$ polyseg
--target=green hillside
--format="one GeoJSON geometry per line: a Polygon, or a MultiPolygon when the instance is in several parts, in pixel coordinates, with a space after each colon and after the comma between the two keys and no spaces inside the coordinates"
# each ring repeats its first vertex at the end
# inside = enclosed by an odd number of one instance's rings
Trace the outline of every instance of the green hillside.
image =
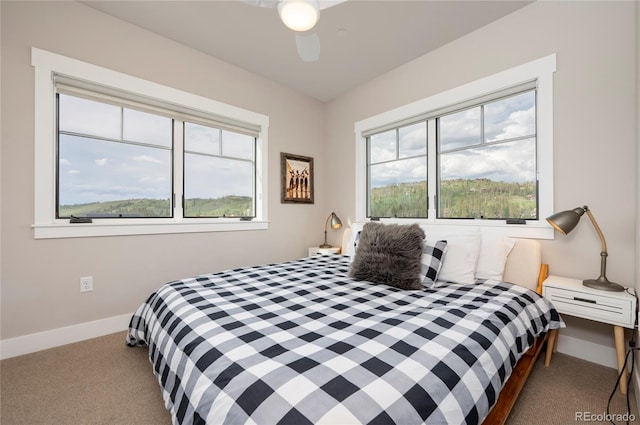
{"type": "Polygon", "coordinates": [[[395,217],[406,218],[427,217],[427,198],[426,181],[416,183],[392,185],[372,189],[371,193],[370,208],[370,215],[373,217],[395,217]]]}
{"type": "Polygon", "coordinates": [[[114,201],[89,203],[85,204],[61,205],[59,209],[59,216],[64,218],[73,215],[79,217],[86,216],[92,214],[115,216],[121,215],[125,216],[158,217],[170,217],[170,203],[168,199],[153,199],[143,198],[141,199],[134,199],[114,201]]]}
{"type": "MultiPolygon", "coordinates": [[[[497,182],[486,179],[455,179],[441,182],[440,205],[439,218],[518,218],[529,219],[536,218],[536,182],[519,183],[497,182]]],[[[374,217],[426,217],[427,211],[426,181],[415,183],[394,185],[371,189],[370,215],[374,217]]]]}
{"type": "MultiPolygon", "coordinates": [[[[522,218],[527,219],[536,218],[536,182],[518,183],[496,182],[485,179],[456,179],[442,182],[440,198],[440,218],[447,218],[522,218]]],[[[370,209],[372,217],[427,217],[427,200],[426,181],[416,183],[392,185],[373,189],[371,193],[370,209]]],[[[64,205],[60,207],[59,217],[68,217],[72,215],[81,217],[91,214],[132,217],[170,217],[170,200],[146,198],[74,205],[64,205]]],[[[185,217],[234,217],[254,215],[252,197],[227,196],[222,198],[212,199],[194,198],[185,201],[184,210],[185,217]]]]}
{"type": "MultiPolygon", "coordinates": [[[[135,199],[60,206],[59,216],[63,218],[74,216],[83,217],[89,215],[99,215],[111,217],[171,217],[170,204],[169,199],[153,199],[143,198],[135,199]]],[[[222,198],[212,199],[204,199],[196,198],[186,200],[184,215],[188,217],[220,217],[225,216],[229,217],[248,216],[253,216],[253,201],[251,197],[233,196],[227,196],[222,198]]]]}
{"type": "Polygon", "coordinates": [[[210,199],[193,198],[185,200],[184,211],[184,215],[190,217],[220,217],[224,216],[228,217],[249,216],[254,216],[253,205],[253,201],[251,197],[237,196],[227,196],[222,198],[210,199]]]}
{"type": "Polygon", "coordinates": [[[440,213],[441,217],[496,218],[516,218],[529,219],[536,218],[536,182],[517,183],[497,182],[486,179],[458,179],[442,182],[440,201],[440,213]]]}

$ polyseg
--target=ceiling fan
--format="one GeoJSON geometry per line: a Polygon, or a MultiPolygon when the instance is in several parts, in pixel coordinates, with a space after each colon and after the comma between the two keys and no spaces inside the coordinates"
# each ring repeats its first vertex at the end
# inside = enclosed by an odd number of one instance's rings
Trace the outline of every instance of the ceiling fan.
{"type": "Polygon", "coordinates": [[[312,30],[319,19],[321,10],[343,2],[348,0],[244,0],[248,3],[262,7],[269,8],[276,8],[281,19],[286,26],[294,31],[297,51],[301,59],[305,62],[313,62],[318,60],[320,56],[320,41],[316,32],[312,30]]]}

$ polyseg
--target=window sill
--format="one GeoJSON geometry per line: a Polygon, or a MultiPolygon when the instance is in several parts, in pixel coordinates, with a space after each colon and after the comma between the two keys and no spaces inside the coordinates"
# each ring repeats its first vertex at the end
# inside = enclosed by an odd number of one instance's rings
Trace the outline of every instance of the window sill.
{"type": "Polygon", "coordinates": [[[164,234],[233,231],[268,230],[268,221],[255,220],[251,221],[241,221],[237,219],[197,219],[197,221],[189,221],[185,220],[178,222],[173,220],[169,221],[161,219],[154,220],[130,220],[106,221],[90,223],[70,223],[63,221],[47,224],[32,224],[35,239],[73,238],[84,237],[118,236],[164,234]]]}

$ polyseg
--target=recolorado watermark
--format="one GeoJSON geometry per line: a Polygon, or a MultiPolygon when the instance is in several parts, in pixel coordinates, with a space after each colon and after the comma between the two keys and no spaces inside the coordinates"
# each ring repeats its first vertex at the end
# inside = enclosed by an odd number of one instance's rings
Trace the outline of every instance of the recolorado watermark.
{"type": "Polygon", "coordinates": [[[585,412],[575,412],[575,421],[578,422],[635,422],[637,417],[632,413],[605,413],[607,412],[599,413],[589,412],[583,411],[585,412]]]}

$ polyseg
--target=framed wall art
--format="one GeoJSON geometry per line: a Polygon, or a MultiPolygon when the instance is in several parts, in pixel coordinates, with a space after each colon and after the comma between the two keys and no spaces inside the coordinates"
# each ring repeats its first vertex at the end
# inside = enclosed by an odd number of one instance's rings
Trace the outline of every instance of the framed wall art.
{"type": "Polygon", "coordinates": [[[285,153],[281,153],[281,203],[314,203],[314,187],[313,158],[309,157],[285,153]]]}

